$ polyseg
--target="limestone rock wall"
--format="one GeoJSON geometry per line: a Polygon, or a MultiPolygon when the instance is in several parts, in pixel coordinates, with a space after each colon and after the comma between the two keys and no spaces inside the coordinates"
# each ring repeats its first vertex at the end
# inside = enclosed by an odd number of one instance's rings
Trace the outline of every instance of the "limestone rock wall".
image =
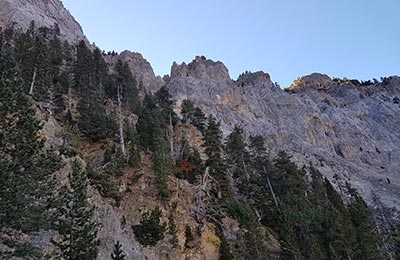
{"type": "Polygon", "coordinates": [[[273,155],[282,150],[288,151],[299,164],[307,164],[311,163],[338,185],[343,184],[348,181],[361,192],[366,199],[371,201],[372,195],[377,195],[387,207],[400,207],[400,194],[397,190],[400,186],[400,122],[399,113],[400,77],[389,77],[387,84],[379,84],[368,86],[356,86],[349,82],[338,84],[325,75],[315,73],[302,78],[306,84],[301,88],[291,92],[285,92],[273,84],[268,74],[261,72],[246,74],[237,81],[230,80],[220,62],[198,59],[187,65],[173,64],[168,84],[170,92],[180,105],[183,99],[189,99],[201,107],[206,114],[212,114],[221,121],[223,131],[226,136],[236,123],[243,127],[247,135],[261,134],[265,139],[269,150],[273,155]]]}
{"type": "Polygon", "coordinates": [[[37,27],[45,26],[48,27],[52,27],[56,23],[59,25],[61,38],[68,41],[73,44],[77,43],[81,40],[87,40],[80,25],[74,18],[67,9],[65,9],[61,1],[57,0],[0,0],[0,26],[6,26],[16,22],[18,28],[19,27],[25,29],[29,28],[31,21],[34,20],[37,27]]]}

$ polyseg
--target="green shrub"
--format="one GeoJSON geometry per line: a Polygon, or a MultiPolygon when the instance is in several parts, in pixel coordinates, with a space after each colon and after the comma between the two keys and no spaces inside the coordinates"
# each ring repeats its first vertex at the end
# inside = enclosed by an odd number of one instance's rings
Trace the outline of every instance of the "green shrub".
{"type": "Polygon", "coordinates": [[[165,223],[160,223],[160,219],[162,212],[159,208],[154,209],[154,210],[144,213],[141,220],[139,224],[132,227],[136,238],[141,245],[145,246],[152,246],[156,245],[158,241],[162,240],[164,238],[164,234],[167,228],[165,223]]]}
{"type": "Polygon", "coordinates": [[[139,166],[141,161],[141,157],[140,152],[137,146],[135,145],[130,145],[129,150],[129,154],[127,162],[131,167],[137,167],[139,166]]]}
{"type": "MultiPolygon", "coordinates": [[[[21,242],[13,240],[6,239],[2,241],[6,246],[7,246],[14,249],[14,252],[11,254],[15,257],[26,259],[42,259],[42,254],[41,249],[29,243],[25,242],[21,242]]],[[[9,252],[1,252],[3,253],[5,257],[8,253],[9,252]]]]}
{"type": "Polygon", "coordinates": [[[173,215],[171,214],[168,219],[168,232],[171,237],[170,239],[170,243],[172,244],[174,248],[178,246],[179,240],[178,242],[177,231],[175,221],[173,215]]]}
{"type": "Polygon", "coordinates": [[[194,236],[193,236],[191,228],[187,225],[185,229],[185,246],[186,248],[190,248],[191,247],[190,245],[193,240],[194,240],[194,236]]]}
{"type": "Polygon", "coordinates": [[[217,231],[217,235],[220,240],[220,244],[219,253],[220,253],[219,260],[231,260],[233,259],[232,252],[231,254],[229,243],[228,243],[222,230],[221,229],[217,231]]]}
{"type": "Polygon", "coordinates": [[[117,130],[117,126],[115,118],[113,115],[107,114],[105,109],[100,101],[93,97],[83,96],[78,105],[77,109],[80,115],[78,121],[78,126],[82,134],[83,134],[92,141],[97,141],[102,139],[114,137],[117,130]]]}
{"type": "Polygon", "coordinates": [[[104,156],[103,163],[106,164],[112,160],[112,153],[111,149],[107,147],[104,151],[104,156]]]}
{"type": "Polygon", "coordinates": [[[239,221],[240,224],[247,226],[255,222],[251,211],[246,204],[237,200],[231,200],[225,203],[226,209],[229,215],[235,219],[239,221]]]}
{"type": "Polygon", "coordinates": [[[122,198],[122,194],[119,191],[118,185],[113,181],[111,180],[110,175],[109,173],[105,172],[98,172],[90,168],[87,169],[87,174],[90,181],[90,184],[96,187],[96,188],[103,197],[108,198],[112,198],[116,201],[117,207],[122,198]]]}

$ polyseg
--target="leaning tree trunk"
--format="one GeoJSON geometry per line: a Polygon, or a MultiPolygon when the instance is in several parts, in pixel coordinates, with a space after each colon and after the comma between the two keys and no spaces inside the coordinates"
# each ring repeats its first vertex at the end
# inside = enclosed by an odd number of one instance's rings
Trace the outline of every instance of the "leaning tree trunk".
{"type": "Polygon", "coordinates": [[[72,91],[71,84],[69,81],[68,86],[68,108],[71,113],[72,113],[72,91]]]}
{"type": "Polygon", "coordinates": [[[33,95],[35,82],[37,72],[37,68],[35,66],[32,80],[30,87],[29,94],[32,95],[33,95]]]}
{"type": "MultiPolygon", "coordinates": [[[[271,193],[276,207],[278,207],[278,200],[275,194],[269,178],[268,176],[267,176],[268,188],[269,188],[271,193]]],[[[265,174],[267,175],[267,171],[266,170],[265,165],[263,168],[265,174]]]]}

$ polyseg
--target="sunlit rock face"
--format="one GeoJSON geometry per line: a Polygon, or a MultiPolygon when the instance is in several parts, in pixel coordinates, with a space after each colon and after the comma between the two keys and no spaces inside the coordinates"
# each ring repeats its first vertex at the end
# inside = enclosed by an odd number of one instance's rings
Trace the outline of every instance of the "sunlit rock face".
{"type": "Polygon", "coordinates": [[[171,69],[171,78],[184,77],[190,77],[195,78],[201,80],[218,80],[216,81],[225,80],[230,80],[229,74],[228,70],[222,62],[215,62],[211,60],[207,60],[204,56],[196,56],[192,62],[188,64],[183,63],[180,65],[174,62],[171,69]]]}
{"type": "Polygon", "coordinates": [[[76,44],[81,40],[87,41],[85,37],[82,29],[78,22],[74,18],[67,9],[65,9],[61,1],[57,0],[0,0],[0,26],[6,26],[15,23],[17,27],[25,29],[29,28],[31,21],[34,21],[37,27],[52,27],[56,24],[58,24],[60,31],[60,37],[64,40],[66,40],[72,44],[76,44]]]}
{"type": "Polygon", "coordinates": [[[184,99],[189,99],[201,107],[206,114],[213,114],[221,122],[222,130],[226,136],[236,124],[242,126],[248,136],[259,134],[265,137],[268,149],[273,155],[282,150],[291,154],[296,162],[303,164],[312,164],[337,184],[343,184],[347,181],[357,188],[367,200],[372,201],[372,196],[378,196],[386,206],[391,207],[400,205],[400,132],[399,102],[400,92],[400,77],[389,77],[386,82],[368,86],[356,86],[350,81],[339,84],[326,75],[316,73],[300,78],[304,85],[290,92],[285,92],[273,84],[268,74],[263,72],[249,73],[243,75],[236,81],[231,80],[227,68],[220,62],[215,62],[198,57],[188,64],[173,64],[167,84],[173,97],[177,100],[178,107],[184,99]]]}

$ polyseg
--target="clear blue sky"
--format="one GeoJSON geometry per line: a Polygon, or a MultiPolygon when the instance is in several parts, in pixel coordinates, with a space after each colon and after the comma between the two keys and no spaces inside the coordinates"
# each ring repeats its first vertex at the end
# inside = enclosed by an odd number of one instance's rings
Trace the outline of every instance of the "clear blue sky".
{"type": "Polygon", "coordinates": [[[139,52],[151,63],[157,75],[169,74],[172,62],[189,62],[197,55],[204,55],[208,58],[224,62],[234,79],[245,70],[255,71],[260,70],[270,73],[272,80],[280,83],[282,87],[288,86],[296,77],[315,72],[322,72],[331,76],[355,78],[364,80],[400,74],[400,0],[228,0],[148,0],[144,1],[132,0],[116,0],[112,1],[98,0],[63,0],[65,5],[82,26],[90,41],[95,43],[102,49],[120,51],[127,49],[139,52]]]}

